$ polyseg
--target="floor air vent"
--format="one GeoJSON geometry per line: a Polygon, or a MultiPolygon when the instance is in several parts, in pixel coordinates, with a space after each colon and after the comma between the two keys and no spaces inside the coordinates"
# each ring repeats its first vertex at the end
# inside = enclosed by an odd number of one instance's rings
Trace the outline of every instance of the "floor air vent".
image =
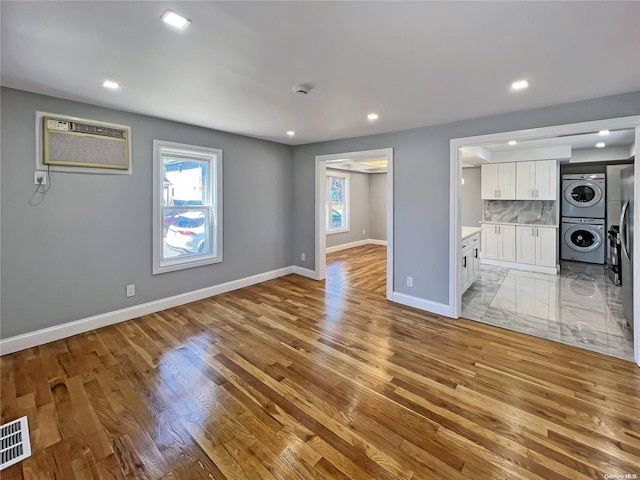
{"type": "Polygon", "coordinates": [[[31,455],[31,448],[27,418],[26,416],[0,426],[0,471],[27,458],[31,455]]]}

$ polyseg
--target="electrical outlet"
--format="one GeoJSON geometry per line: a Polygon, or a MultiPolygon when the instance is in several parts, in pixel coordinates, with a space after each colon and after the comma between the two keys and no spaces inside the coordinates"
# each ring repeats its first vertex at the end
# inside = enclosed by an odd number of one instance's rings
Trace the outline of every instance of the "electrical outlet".
{"type": "Polygon", "coordinates": [[[409,276],[407,276],[406,283],[407,286],[409,287],[413,287],[413,277],[409,276]]]}
{"type": "Polygon", "coordinates": [[[301,261],[305,261],[306,259],[306,255],[305,253],[301,253],[301,261]]]}
{"type": "Polygon", "coordinates": [[[366,233],[365,229],[363,229],[362,232],[363,235],[367,234],[366,233]]]}
{"type": "Polygon", "coordinates": [[[129,297],[135,296],[135,284],[131,284],[126,286],[126,296],[129,297]]]}
{"type": "Polygon", "coordinates": [[[34,185],[46,185],[47,183],[47,179],[46,172],[44,171],[40,171],[36,170],[35,172],[34,170],[34,185]]]}

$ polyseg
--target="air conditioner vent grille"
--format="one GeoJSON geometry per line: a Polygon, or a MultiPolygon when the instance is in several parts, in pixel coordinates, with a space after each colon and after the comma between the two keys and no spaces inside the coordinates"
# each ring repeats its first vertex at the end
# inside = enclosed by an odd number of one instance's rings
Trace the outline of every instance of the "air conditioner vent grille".
{"type": "Polygon", "coordinates": [[[123,139],[126,138],[126,131],[119,129],[84,123],[76,122],[70,122],[70,130],[75,132],[91,134],[123,139]]]}
{"type": "Polygon", "coordinates": [[[31,450],[27,417],[25,416],[4,425],[0,426],[0,471],[30,456],[31,450]]]}

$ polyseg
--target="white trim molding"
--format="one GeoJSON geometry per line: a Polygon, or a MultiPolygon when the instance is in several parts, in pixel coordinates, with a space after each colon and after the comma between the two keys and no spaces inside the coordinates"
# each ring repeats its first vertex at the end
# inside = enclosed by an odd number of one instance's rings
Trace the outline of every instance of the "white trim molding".
{"type": "Polygon", "coordinates": [[[557,275],[559,272],[559,267],[549,267],[511,262],[504,261],[491,259],[481,259],[481,263],[483,264],[502,267],[522,271],[526,271],[538,273],[542,273],[550,275],[557,275]]]}
{"type": "Polygon", "coordinates": [[[349,249],[370,244],[377,245],[387,246],[387,241],[383,240],[371,239],[362,240],[351,242],[326,248],[326,253],[331,253],[335,252],[349,249]]]}
{"type": "Polygon", "coordinates": [[[393,213],[393,148],[385,148],[372,150],[320,155],[316,155],[315,160],[315,266],[315,279],[320,280],[326,279],[326,235],[324,206],[326,201],[325,177],[326,173],[326,161],[360,158],[366,158],[376,156],[386,156],[387,160],[387,267],[387,287],[386,298],[392,301],[394,272],[393,265],[393,236],[394,232],[393,213]]]}
{"type": "Polygon", "coordinates": [[[292,273],[316,280],[320,280],[317,278],[317,274],[315,271],[298,266],[293,266],[293,271],[292,273]]]}
{"type": "Polygon", "coordinates": [[[393,291],[391,301],[404,305],[428,312],[452,318],[455,318],[450,305],[443,304],[401,293],[393,291]]]}
{"type": "Polygon", "coordinates": [[[118,310],[27,333],[20,335],[0,340],[0,356],[66,338],[100,328],[196,301],[260,283],[294,273],[294,266],[290,266],[266,272],[221,284],[118,310]]]}
{"type": "Polygon", "coordinates": [[[388,244],[387,240],[372,239],[368,239],[368,244],[379,245],[383,246],[387,246],[388,244]]]}

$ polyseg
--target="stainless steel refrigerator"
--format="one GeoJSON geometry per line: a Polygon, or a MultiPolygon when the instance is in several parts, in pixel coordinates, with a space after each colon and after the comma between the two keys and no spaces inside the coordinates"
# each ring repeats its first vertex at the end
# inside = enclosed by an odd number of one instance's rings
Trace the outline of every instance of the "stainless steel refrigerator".
{"type": "Polygon", "coordinates": [[[634,225],[634,167],[632,166],[621,170],[621,195],[622,207],[620,223],[621,259],[623,303],[624,316],[629,327],[633,329],[633,259],[634,225]]]}

